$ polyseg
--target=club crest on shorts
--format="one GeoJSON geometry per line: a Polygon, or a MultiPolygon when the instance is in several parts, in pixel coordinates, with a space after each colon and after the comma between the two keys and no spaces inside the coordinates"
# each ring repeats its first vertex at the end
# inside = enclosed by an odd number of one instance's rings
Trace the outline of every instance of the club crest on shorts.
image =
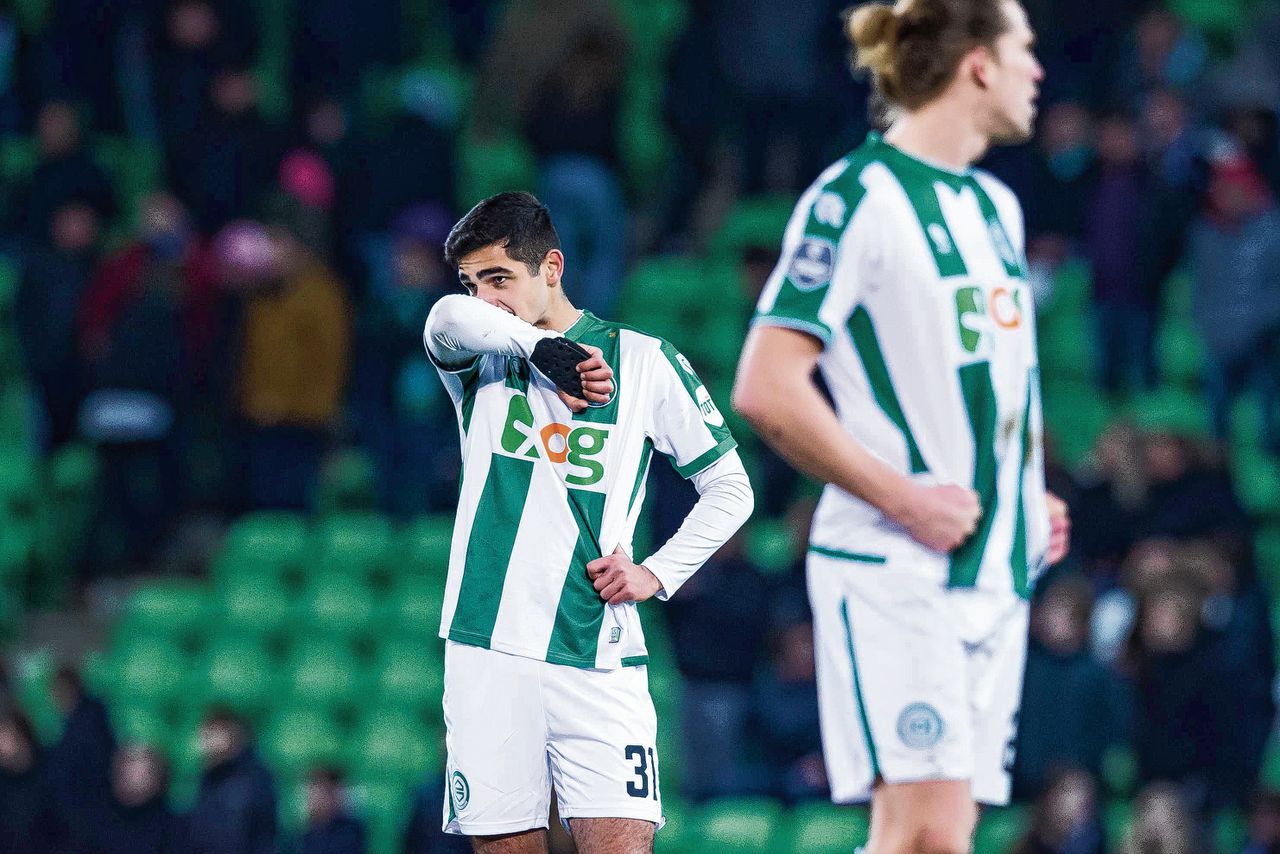
{"type": "Polygon", "coordinates": [[[452,772],[450,780],[450,793],[455,809],[459,812],[463,811],[469,803],[470,792],[469,785],[464,775],[460,772],[456,770],[452,772]]]}
{"type": "Polygon", "coordinates": [[[812,290],[828,283],[831,279],[834,267],[835,248],[831,242],[821,238],[807,237],[797,249],[790,265],[788,276],[794,285],[802,291],[812,290]]]}
{"type": "Polygon", "coordinates": [[[896,727],[900,740],[909,748],[923,750],[936,746],[942,739],[945,730],[943,719],[934,707],[926,703],[912,703],[903,709],[898,718],[896,727]]]}

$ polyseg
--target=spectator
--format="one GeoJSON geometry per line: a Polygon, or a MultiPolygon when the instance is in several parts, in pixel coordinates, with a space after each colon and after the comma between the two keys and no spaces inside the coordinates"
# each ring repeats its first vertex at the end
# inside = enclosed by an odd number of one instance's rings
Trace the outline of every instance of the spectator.
{"type": "Polygon", "coordinates": [[[0,852],[7,854],[53,854],[61,851],[62,839],[51,790],[46,776],[43,758],[30,721],[16,709],[0,709],[0,817],[0,852]]]}
{"type": "Polygon", "coordinates": [[[303,241],[309,226],[306,212],[293,204],[285,204],[279,222],[270,229],[270,250],[278,261],[279,276],[250,294],[245,302],[239,376],[239,409],[247,427],[248,500],[253,508],[309,508],[328,432],[334,424],[347,374],[349,330],[348,308],[341,283],[315,250],[303,241]]]}
{"type": "Polygon", "coordinates": [[[52,684],[52,694],[55,705],[64,718],[61,736],[47,754],[46,772],[56,808],[63,824],[76,844],[83,844],[93,833],[110,784],[112,754],[115,750],[115,738],[111,728],[106,707],[101,700],[86,691],[78,671],[65,665],[56,672],[52,684]]]}
{"type": "Polygon", "coordinates": [[[201,777],[198,794],[190,818],[191,854],[274,854],[277,834],[277,796],[273,778],[252,747],[247,726],[236,714],[225,710],[214,710],[207,715],[200,728],[199,736],[205,769],[201,777]]]}
{"type": "Polygon", "coordinates": [[[255,213],[262,200],[263,189],[270,186],[284,150],[285,135],[265,119],[259,111],[257,83],[248,64],[231,64],[221,68],[210,80],[207,106],[187,135],[177,139],[169,157],[169,173],[172,184],[180,197],[193,213],[200,230],[212,233],[228,222],[255,213]]]}
{"type": "Polygon", "coordinates": [[[89,854],[186,854],[189,848],[185,821],[171,810],[167,803],[169,779],[168,765],[154,749],[134,744],[119,750],[113,759],[109,808],[92,835],[93,841],[86,849],[89,854]]]}
{"type": "Polygon", "coordinates": [[[1273,790],[1264,790],[1255,796],[1249,815],[1249,824],[1248,842],[1240,854],[1280,854],[1280,793],[1273,790]]]}
{"type": "Polygon", "coordinates": [[[1088,464],[1079,471],[1076,499],[1071,506],[1073,521],[1073,547],[1080,556],[1089,575],[1103,582],[1115,579],[1133,541],[1139,513],[1149,490],[1147,472],[1143,464],[1141,439],[1133,426],[1124,422],[1115,422],[1099,436],[1088,464]]]}
{"type": "Polygon", "coordinates": [[[1205,389],[1212,411],[1214,429],[1219,441],[1228,441],[1230,433],[1230,406],[1245,383],[1256,385],[1262,405],[1264,438],[1272,450],[1280,453],[1280,376],[1280,279],[1280,210],[1258,168],[1241,152],[1213,163],[1206,208],[1190,235],[1190,254],[1194,277],[1192,316],[1206,344],[1205,389]]]}
{"type": "Polygon", "coordinates": [[[1090,268],[1097,325],[1098,359],[1102,385],[1112,396],[1119,395],[1131,378],[1141,389],[1152,390],[1158,383],[1154,346],[1158,294],[1147,291],[1148,278],[1141,269],[1143,229],[1147,214],[1147,177],[1141,159],[1137,126],[1131,118],[1116,114],[1101,120],[1098,137],[1098,162],[1085,211],[1087,224],[1084,248],[1090,268]]]}
{"type": "Polygon", "coordinates": [[[749,743],[747,729],[752,709],[751,682],[766,633],[769,595],[765,580],[742,555],[740,539],[734,539],[681,588],[681,596],[672,598],[665,611],[671,630],[677,665],[684,680],[682,703],[682,731],[686,765],[683,783],[686,796],[694,801],[758,790],[757,776],[749,766],[743,747],[749,743]]]}
{"type": "Polygon", "coordinates": [[[53,100],[42,105],[36,117],[35,130],[39,156],[39,162],[29,181],[17,191],[11,211],[18,218],[15,229],[28,239],[41,242],[49,232],[56,213],[70,203],[77,201],[88,205],[101,221],[108,220],[116,214],[115,192],[107,176],[84,148],[81,123],[74,106],[69,101],[53,100]]]}
{"type": "Polygon", "coordinates": [[[1202,831],[1197,825],[1194,815],[1181,791],[1174,785],[1167,783],[1156,783],[1142,790],[1137,796],[1132,820],[1124,835],[1119,854],[1195,854],[1209,849],[1204,842],[1202,831]]]}
{"type": "Polygon", "coordinates": [[[758,725],[756,735],[765,764],[774,778],[770,786],[771,794],[791,802],[827,797],[828,789],[820,737],[813,631],[812,623],[806,620],[791,623],[778,631],[770,660],[756,680],[752,705],[758,725]]]}
{"type": "Polygon", "coordinates": [[[99,218],[93,207],[81,201],[71,200],[54,211],[47,239],[33,246],[27,256],[15,304],[16,325],[28,375],[34,384],[44,427],[42,444],[47,451],[60,446],[76,436],[76,420],[85,391],[86,379],[76,340],[76,318],[78,307],[92,277],[99,239],[99,218]]]}
{"type": "Polygon", "coordinates": [[[1148,488],[1135,525],[1134,537],[1161,537],[1184,539],[1210,537],[1239,554],[1247,554],[1246,544],[1250,535],[1250,523],[1234,494],[1234,489],[1228,474],[1219,462],[1208,458],[1175,426],[1166,427],[1153,421],[1148,432],[1141,438],[1141,456],[1148,488]]]}
{"type": "Polygon", "coordinates": [[[1067,768],[1054,774],[1035,804],[1031,826],[1027,835],[1014,850],[1013,854],[1106,854],[1105,840],[1098,810],[1096,784],[1089,774],[1079,769],[1067,768]]]}
{"type": "Polygon", "coordinates": [[[91,109],[95,126],[112,133],[122,129],[118,63],[121,31],[128,5],[120,0],[58,0],[49,4],[49,17],[37,45],[36,56],[40,93],[47,97],[84,99],[91,109]]]}
{"type": "Polygon", "coordinates": [[[400,849],[401,854],[471,854],[472,848],[470,840],[462,836],[446,834],[441,830],[441,809],[445,798],[444,775],[442,771],[415,790],[410,814],[400,849]]]}
{"type": "Polygon", "coordinates": [[[1099,775],[1105,750],[1125,740],[1127,715],[1119,683],[1091,656],[1087,644],[1092,596],[1088,582],[1078,576],[1067,575],[1050,582],[1033,608],[1014,772],[1014,786],[1020,797],[1035,799],[1050,786],[1058,768],[1078,767],[1087,775],[1099,775]]]}
{"type": "Polygon", "coordinates": [[[1046,108],[1032,169],[1031,190],[1025,199],[1028,236],[1028,257],[1033,269],[1041,271],[1041,292],[1036,299],[1042,299],[1054,272],[1073,252],[1084,231],[1086,202],[1090,197],[1088,187],[1095,155],[1092,145],[1092,124],[1090,114],[1077,101],[1065,101],[1046,108]]]}
{"type": "Polygon", "coordinates": [[[453,430],[453,405],[442,393],[428,361],[422,355],[421,333],[424,319],[438,297],[457,288],[456,281],[442,261],[442,245],[453,220],[448,212],[436,205],[417,205],[403,211],[392,224],[394,247],[392,281],[380,287],[373,281],[358,319],[356,373],[352,385],[352,407],[358,415],[360,439],[371,448],[378,463],[383,506],[400,516],[451,510],[456,501],[459,464],[456,445],[434,439],[453,430]]]}
{"type": "Polygon", "coordinates": [[[318,768],[309,773],[306,786],[307,827],[300,840],[299,854],[366,854],[366,832],[363,822],[351,816],[346,789],[341,772],[331,768],[318,768]]]}

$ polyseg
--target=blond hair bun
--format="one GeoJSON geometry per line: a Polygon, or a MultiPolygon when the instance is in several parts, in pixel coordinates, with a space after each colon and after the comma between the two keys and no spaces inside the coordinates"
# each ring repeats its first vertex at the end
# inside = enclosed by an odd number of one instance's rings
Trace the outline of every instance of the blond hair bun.
{"type": "Polygon", "coordinates": [[[857,68],[868,69],[883,81],[891,81],[894,76],[897,44],[901,19],[893,7],[887,3],[876,2],[858,8],[848,17],[846,27],[847,35],[855,50],[855,64],[857,68]]]}

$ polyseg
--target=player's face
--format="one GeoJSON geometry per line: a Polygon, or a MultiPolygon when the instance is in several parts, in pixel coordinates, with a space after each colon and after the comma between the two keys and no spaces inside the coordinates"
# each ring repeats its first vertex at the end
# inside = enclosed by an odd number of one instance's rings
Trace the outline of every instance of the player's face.
{"type": "Polygon", "coordinates": [[[1034,53],[1035,37],[1021,3],[1009,2],[1004,5],[1009,27],[997,40],[994,53],[994,61],[987,66],[987,79],[990,107],[988,134],[992,142],[1004,144],[1025,142],[1032,137],[1040,82],[1044,79],[1044,72],[1034,53]]]}
{"type": "Polygon", "coordinates": [[[460,260],[458,274],[461,283],[469,293],[532,324],[537,324],[545,319],[551,306],[552,286],[558,282],[563,260],[559,250],[552,250],[542,262],[535,276],[525,263],[511,258],[503,245],[493,244],[466,255],[460,260]]]}

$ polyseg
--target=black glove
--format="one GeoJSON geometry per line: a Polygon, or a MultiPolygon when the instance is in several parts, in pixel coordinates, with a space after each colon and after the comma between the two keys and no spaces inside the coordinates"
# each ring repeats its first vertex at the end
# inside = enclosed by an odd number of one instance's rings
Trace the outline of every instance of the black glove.
{"type": "Polygon", "coordinates": [[[578,364],[591,358],[591,354],[575,342],[563,337],[541,339],[535,346],[529,361],[561,390],[573,397],[585,400],[581,377],[576,368],[578,364]]]}

